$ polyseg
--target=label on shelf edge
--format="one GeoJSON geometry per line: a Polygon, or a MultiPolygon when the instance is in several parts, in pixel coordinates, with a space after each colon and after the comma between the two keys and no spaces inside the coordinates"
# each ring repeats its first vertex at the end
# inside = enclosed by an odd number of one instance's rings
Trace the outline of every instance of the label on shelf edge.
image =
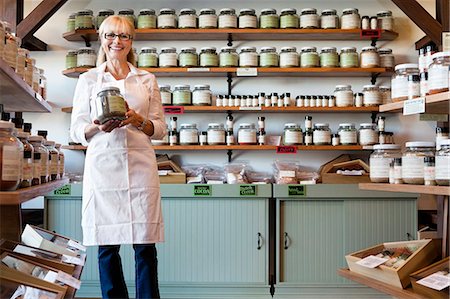
{"type": "Polygon", "coordinates": [[[363,38],[375,38],[379,39],[381,36],[381,31],[380,29],[376,29],[374,30],[371,29],[367,30],[361,30],[360,33],[360,37],[363,38]]]}
{"type": "Polygon", "coordinates": [[[242,111],[258,111],[262,110],[261,107],[239,107],[239,110],[242,111]]]}
{"type": "Polygon", "coordinates": [[[257,76],[258,74],[257,68],[237,68],[236,72],[237,74],[237,76],[257,76]]]}
{"type": "Polygon", "coordinates": [[[210,70],[210,68],[200,67],[195,67],[197,68],[190,67],[192,68],[187,68],[187,71],[190,72],[209,72],[210,70]]]}
{"type": "Polygon", "coordinates": [[[164,114],[184,114],[184,106],[163,106],[164,114]]]}
{"type": "Polygon", "coordinates": [[[371,255],[364,258],[357,262],[355,263],[357,264],[364,267],[371,268],[375,268],[389,260],[386,258],[381,258],[371,255]]]}
{"type": "Polygon", "coordinates": [[[403,103],[403,115],[410,115],[424,113],[425,111],[425,98],[423,97],[413,99],[409,100],[405,100],[403,103]]]}
{"type": "Polygon", "coordinates": [[[297,152],[297,147],[295,146],[277,146],[276,151],[277,154],[296,154],[297,152]]]}

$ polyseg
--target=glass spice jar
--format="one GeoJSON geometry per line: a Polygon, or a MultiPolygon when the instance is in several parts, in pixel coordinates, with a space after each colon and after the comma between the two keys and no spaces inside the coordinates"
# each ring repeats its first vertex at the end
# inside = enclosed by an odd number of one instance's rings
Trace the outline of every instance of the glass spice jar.
{"type": "Polygon", "coordinates": [[[77,50],[69,50],[66,55],[65,60],[65,68],[68,69],[74,68],[77,67],[77,50]]]}
{"type": "Polygon", "coordinates": [[[255,47],[242,47],[240,52],[239,55],[239,66],[242,67],[258,67],[258,55],[255,47]]]}
{"type": "Polygon", "coordinates": [[[45,99],[47,98],[47,79],[44,74],[44,70],[39,68],[39,89],[38,93],[45,99]]]}
{"type": "Polygon", "coordinates": [[[137,28],[140,29],[152,29],[157,28],[157,18],[156,13],[154,9],[141,9],[138,16],[137,21],[137,28]]]}
{"type": "Polygon", "coordinates": [[[287,8],[282,10],[281,9],[280,18],[280,28],[283,29],[294,29],[299,28],[299,17],[295,8],[287,8]]]}
{"type": "Polygon", "coordinates": [[[96,28],[99,29],[103,21],[109,16],[114,15],[114,11],[111,9],[101,9],[100,11],[99,9],[98,15],[96,18],[96,28]]]}
{"type": "Polygon", "coordinates": [[[374,144],[374,152],[370,156],[369,162],[370,164],[370,178],[371,182],[378,183],[389,183],[389,174],[390,166],[391,162],[393,162],[395,158],[399,158],[402,156],[401,151],[399,145],[389,144],[386,145],[382,144],[374,144]]]}
{"type": "Polygon", "coordinates": [[[199,55],[200,65],[202,67],[218,67],[219,65],[219,60],[218,56],[216,52],[216,48],[214,47],[203,47],[205,48],[201,48],[201,51],[199,55]]]}
{"type": "Polygon", "coordinates": [[[303,134],[301,129],[300,126],[294,123],[286,123],[284,126],[283,140],[283,144],[286,145],[301,145],[303,141],[303,134]]]}
{"type": "Polygon", "coordinates": [[[392,101],[394,102],[403,101],[408,99],[408,76],[413,75],[419,75],[419,70],[417,64],[400,64],[395,67],[395,72],[392,77],[391,82],[391,87],[392,101]]]}
{"type": "Polygon", "coordinates": [[[420,96],[420,79],[419,75],[409,75],[408,78],[408,99],[412,99],[420,96]]]}
{"type": "Polygon", "coordinates": [[[316,47],[303,47],[302,49],[301,47],[300,62],[300,66],[306,68],[308,68],[319,67],[320,63],[319,58],[316,47]]]}
{"type": "Polygon", "coordinates": [[[24,148],[21,142],[13,135],[14,125],[13,123],[5,121],[0,121],[0,191],[12,191],[16,190],[20,183],[21,176],[22,160],[24,153],[24,148]]]}
{"type": "Polygon", "coordinates": [[[231,8],[224,8],[220,10],[218,18],[218,28],[237,28],[237,16],[235,12],[235,9],[231,8]]]}
{"type": "Polygon", "coordinates": [[[343,9],[343,13],[341,17],[341,29],[359,29],[360,27],[361,19],[360,21],[360,16],[357,8],[347,8],[343,9]]]}
{"type": "Polygon", "coordinates": [[[131,24],[135,27],[136,27],[136,18],[134,14],[134,10],[132,9],[122,9],[118,11],[118,15],[121,16],[126,17],[131,24]]]}
{"type": "Polygon", "coordinates": [[[340,58],[340,67],[345,68],[354,68],[359,67],[359,63],[358,54],[355,47],[344,47],[341,49],[340,58]]]}
{"type": "Polygon", "coordinates": [[[210,145],[221,145],[225,144],[226,139],[225,136],[225,130],[223,124],[215,123],[210,123],[208,124],[207,135],[207,144],[210,145]]]}
{"type": "Polygon", "coordinates": [[[76,13],[75,20],[75,29],[93,29],[95,28],[93,20],[94,19],[93,15],[93,11],[89,9],[84,9],[86,10],[81,10],[76,13]]]}
{"type": "Polygon", "coordinates": [[[389,70],[393,70],[395,66],[395,58],[393,54],[392,53],[392,49],[386,48],[382,48],[378,50],[378,51],[380,62],[380,67],[383,67],[389,70]]]}
{"type": "Polygon", "coordinates": [[[353,106],[353,92],[351,89],[351,85],[337,85],[334,91],[335,103],[337,107],[348,107],[353,106]]]}
{"type": "Polygon", "coordinates": [[[380,58],[376,47],[368,46],[370,47],[363,47],[360,56],[360,63],[361,68],[375,68],[380,66],[380,58]]]}
{"type": "Polygon", "coordinates": [[[432,55],[432,63],[428,67],[428,80],[429,84],[428,93],[433,94],[449,91],[449,78],[450,56],[450,51],[445,52],[438,52],[432,55]]]}
{"type": "Polygon", "coordinates": [[[57,143],[56,142],[55,147],[58,152],[58,160],[59,158],[58,167],[58,175],[59,179],[62,179],[64,177],[65,173],[65,156],[61,148],[61,144],[57,143]]]}
{"type": "Polygon", "coordinates": [[[179,141],[180,145],[195,145],[199,144],[198,133],[197,125],[195,124],[181,124],[180,126],[179,137],[179,141]]]}
{"type": "Polygon", "coordinates": [[[255,124],[246,123],[242,123],[239,125],[238,134],[238,144],[241,145],[252,145],[257,144],[257,138],[256,133],[255,124]]]}
{"type": "Polygon", "coordinates": [[[32,89],[37,93],[39,93],[39,81],[40,77],[39,68],[35,67],[33,67],[33,74],[32,89]]]}
{"type": "Polygon", "coordinates": [[[361,123],[360,126],[358,133],[359,133],[359,144],[363,146],[377,144],[379,140],[376,125],[372,123],[361,123]]]}
{"type": "Polygon", "coordinates": [[[316,123],[315,125],[314,123],[313,136],[313,141],[314,145],[331,145],[331,131],[328,123],[316,123]]]}
{"type": "Polygon", "coordinates": [[[250,8],[245,8],[240,10],[238,22],[239,26],[239,28],[245,28],[256,29],[257,27],[257,17],[254,9],[250,8]]]}
{"type": "Polygon", "coordinates": [[[354,123],[341,123],[343,124],[339,124],[338,133],[340,141],[340,144],[345,145],[355,145],[358,143],[357,140],[357,131],[354,123]]]}
{"type": "Polygon", "coordinates": [[[177,67],[178,65],[178,57],[176,51],[176,49],[172,47],[166,47],[161,49],[161,52],[159,56],[159,67],[177,67]]]}
{"type": "Polygon", "coordinates": [[[192,104],[195,106],[211,106],[211,100],[212,96],[211,92],[210,87],[209,85],[204,84],[202,85],[195,85],[192,94],[192,104]]]}
{"type": "Polygon", "coordinates": [[[125,100],[121,94],[119,88],[115,87],[104,87],[101,91],[97,93],[97,96],[95,100],[96,114],[96,118],[102,125],[110,120],[125,120],[125,115],[127,110],[125,100]]]}
{"type": "Polygon", "coordinates": [[[381,105],[383,102],[380,91],[378,86],[374,85],[365,85],[363,88],[363,97],[364,95],[363,102],[363,106],[368,107],[372,107],[381,105]]]}
{"type": "Polygon", "coordinates": [[[80,48],[77,53],[77,67],[79,67],[92,68],[96,66],[96,59],[97,59],[95,50],[91,48],[85,47],[84,48],[80,48]]]}
{"type": "Polygon", "coordinates": [[[262,9],[261,11],[259,28],[263,29],[275,29],[279,28],[279,18],[277,14],[276,9],[270,8],[266,9],[262,9]]]}
{"type": "Polygon", "coordinates": [[[446,186],[450,186],[450,139],[446,139],[441,142],[439,151],[436,152],[435,161],[435,179],[437,185],[446,186]]]}
{"type": "Polygon", "coordinates": [[[321,49],[320,58],[320,63],[321,67],[327,67],[331,68],[335,67],[339,67],[339,56],[335,47],[325,47],[321,49]]]}
{"type": "Polygon", "coordinates": [[[365,15],[361,17],[361,29],[364,30],[369,30],[370,28],[370,17],[365,15]]]}
{"type": "Polygon", "coordinates": [[[19,48],[18,50],[16,64],[15,71],[19,77],[23,79],[25,74],[26,62],[26,60],[29,56],[29,52],[27,49],[19,48]]]}
{"type": "Polygon", "coordinates": [[[30,86],[32,86],[33,80],[33,72],[35,64],[35,59],[29,57],[27,58],[26,59],[26,63],[24,77],[24,81],[30,86]]]}
{"type": "Polygon", "coordinates": [[[185,8],[180,10],[180,13],[178,19],[178,27],[183,29],[192,28],[197,28],[197,19],[196,10],[191,8],[185,8]]]}
{"type": "Polygon", "coordinates": [[[424,185],[427,186],[432,186],[436,185],[435,178],[435,157],[425,157],[424,160],[424,185]]]}
{"type": "MultiPolygon", "coordinates": [[[[71,13],[73,14],[70,14],[67,20],[66,27],[66,32],[70,32],[75,31],[76,27],[75,23],[76,13],[71,13]]],[[[4,36],[3,35],[3,39],[0,40],[4,40],[4,36]]]]}
{"type": "Polygon", "coordinates": [[[157,67],[158,65],[158,55],[156,51],[156,48],[152,47],[143,47],[140,52],[138,56],[138,66],[141,67],[148,68],[153,67],[157,67]]]}
{"type": "Polygon", "coordinates": [[[208,8],[204,8],[200,10],[198,21],[199,25],[198,24],[199,28],[204,29],[210,29],[217,28],[217,17],[216,12],[214,9],[208,8]]]}
{"type": "Polygon", "coordinates": [[[378,20],[377,28],[383,30],[393,31],[394,29],[394,20],[391,11],[381,11],[377,13],[377,22],[378,20]]]}
{"type": "Polygon", "coordinates": [[[406,142],[406,149],[402,156],[402,178],[404,183],[409,184],[416,184],[420,185],[424,184],[424,157],[434,157],[434,152],[435,144],[432,142],[406,142]]]}
{"type": "Polygon", "coordinates": [[[3,54],[3,58],[6,63],[12,68],[15,69],[16,65],[17,55],[20,42],[20,38],[16,37],[11,31],[9,27],[6,27],[5,41],[3,54]]]}
{"type": "Polygon", "coordinates": [[[278,67],[279,65],[279,57],[276,51],[276,47],[262,47],[260,52],[259,59],[259,66],[262,67],[278,67]]]}
{"type": "Polygon", "coordinates": [[[161,102],[163,106],[173,105],[172,104],[172,93],[170,89],[170,85],[160,85],[159,87],[161,98],[161,102]]]}
{"type": "Polygon", "coordinates": [[[239,56],[236,51],[236,48],[232,47],[222,47],[219,56],[219,63],[220,67],[238,67],[239,63],[239,56]]]}
{"type": "Polygon", "coordinates": [[[280,67],[283,68],[298,67],[299,65],[299,61],[300,59],[295,47],[282,47],[281,50],[279,60],[280,58],[280,67]]]}
{"type": "Polygon", "coordinates": [[[33,156],[34,150],[32,145],[28,141],[30,134],[26,132],[19,131],[17,134],[17,137],[23,145],[24,150],[23,155],[22,163],[21,179],[20,188],[30,187],[32,182],[33,174],[33,156]]]}
{"type": "Polygon", "coordinates": [[[319,28],[319,17],[315,8],[306,8],[301,10],[300,21],[300,28],[305,29],[314,29],[319,28]]]}
{"type": "Polygon", "coordinates": [[[39,181],[37,184],[43,184],[49,182],[49,154],[48,150],[44,145],[45,139],[41,136],[30,136],[29,141],[34,148],[33,169],[33,176],[32,185],[36,184],[35,178],[38,177],[39,181]]]}
{"type": "Polygon", "coordinates": [[[383,104],[390,103],[391,101],[391,88],[387,86],[379,86],[379,88],[383,104]]]}
{"type": "Polygon", "coordinates": [[[174,90],[172,94],[172,99],[173,105],[179,105],[183,106],[188,105],[192,105],[192,96],[189,85],[174,85],[174,90]]]}
{"type": "Polygon", "coordinates": [[[59,154],[55,147],[56,142],[48,140],[44,140],[44,145],[47,149],[49,153],[49,181],[54,181],[58,179],[58,166],[59,158],[58,156],[59,154]]]}
{"type": "Polygon", "coordinates": [[[324,29],[335,29],[339,28],[339,18],[337,15],[337,11],[334,9],[327,9],[322,11],[320,19],[321,28],[324,29]]]}
{"type": "Polygon", "coordinates": [[[173,29],[177,28],[177,18],[175,12],[175,10],[170,8],[163,8],[162,10],[161,8],[158,16],[157,21],[158,28],[163,29],[173,29]]]}
{"type": "Polygon", "coordinates": [[[187,48],[182,48],[180,54],[178,55],[179,65],[181,67],[194,67],[198,66],[198,56],[196,52],[196,48],[190,47],[185,47],[187,48]]]}

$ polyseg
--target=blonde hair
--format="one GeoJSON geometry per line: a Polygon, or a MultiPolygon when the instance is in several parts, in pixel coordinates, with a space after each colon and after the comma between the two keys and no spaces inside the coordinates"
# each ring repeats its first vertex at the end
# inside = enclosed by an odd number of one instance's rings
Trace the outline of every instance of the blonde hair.
{"type": "MultiPolygon", "coordinates": [[[[105,28],[116,29],[118,33],[123,33],[130,34],[134,40],[135,34],[135,30],[134,26],[130,21],[130,20],[123,16],[113,15],[106,18],[102,23],[99,29],[99,38],[100,40],[104,38],[105,28]]],[[[97,67],[106,61],[106,55],[101,45],[100,45],[97,58],[97,67]]],[[[134,65],[136,62],[132,47],[127,56],[127,61],[134,65]]]]}

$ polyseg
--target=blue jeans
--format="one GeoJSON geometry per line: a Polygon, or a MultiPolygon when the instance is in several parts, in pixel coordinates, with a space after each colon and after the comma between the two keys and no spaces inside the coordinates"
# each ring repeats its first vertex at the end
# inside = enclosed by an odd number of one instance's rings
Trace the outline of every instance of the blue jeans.
{"type": "MultiPolygon", "coordinates": [[[[102,298],[108,298],[125,299],[129,298],[128,293],[123,274],[121,259],[119,253],[120,245],[106,245],[104,246],[99,246],[98,252],[98,256],[100,279],[102,294],[102,298]]],[[[135,253],[136,299],[147,299],[160,298],[157,273],[157,254],[155,244],[134,244],[133,246],[135,253]]]]}

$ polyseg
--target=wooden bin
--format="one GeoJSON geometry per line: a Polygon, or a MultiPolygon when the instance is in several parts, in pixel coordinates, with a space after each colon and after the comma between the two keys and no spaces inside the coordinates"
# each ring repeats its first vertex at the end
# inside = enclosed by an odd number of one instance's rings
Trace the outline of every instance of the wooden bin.
{"type": "Polygon", "coordinates": [[[385,283],[400,288],[406,288],[410,283],[410,279],[409,275],[413,272],[426,266],[433,262],[437,255],[437,252],[433,244],[432,240],[418,240],[416,241],[410,241],[385,243],[350,254],[345,256],[349,269],[352,271],[368,277],[385,283]],[[382,265],[375,268],[368,268],[355,263],[370,255],[375,255],[379,253],[384,249],[403,247],[408,245],[415,245],[420,247],[406,260],[404,265],[396,269],[382,265]]]}
{"type": "Polygon", "coordinates": [[[449,271],[449,257],[446,258],[427,267],[419,270],[411,274],[410,277],[412,285],[414,292],[418,293],[428,298],[439,298],[446,299],[450,298],[450,291],[449,287],[446,288],[440,291],[435,290],[422,285],[417,283],[417,281],[439,271],[449,271]]]}

